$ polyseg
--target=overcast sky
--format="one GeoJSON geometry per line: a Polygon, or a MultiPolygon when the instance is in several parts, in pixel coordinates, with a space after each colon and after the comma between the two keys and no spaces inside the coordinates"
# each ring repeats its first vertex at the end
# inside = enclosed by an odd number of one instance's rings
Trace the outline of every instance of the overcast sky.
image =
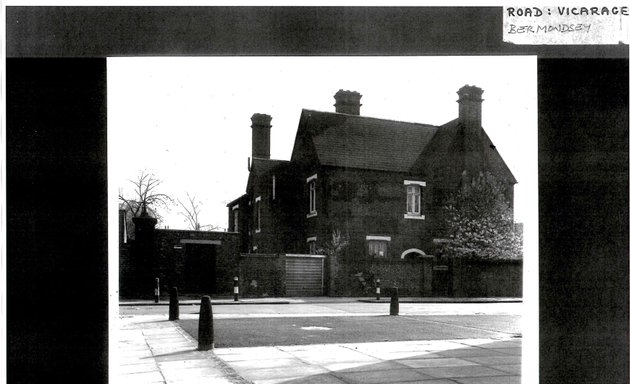
{"type": "MultiPolygon", "coordinates": [[[[141,170],[152,172],[163,181],[162,192],[184,200],[187,191],[201,202],[201,222],[226,228],[227,224],[227,203],[244,193],[248,174],[247,159],[251,154],[251,115],[263,112],[272,116],[271,158],[286,160],[290,158],[299,118],[302,108],[334,112],[334,93],[340,89],[358,91],[363,95],[361,115],[405,121],[440,125],[458,117],[457,90],[466,83],[484,88],[482,125],[519,182],[515,190],[515,213],[517,221],[535,220],[537,216],[537,121],[536,58],[529,56],[509,57],[257,57],[169,58],[108,58],[108,141],[110,190],[121,188],[128,193],[132,186],[128,180],[136,178],[141,170]]],[[[179,207],[173,207],[160,227],[187,228],[179,207]]]]}

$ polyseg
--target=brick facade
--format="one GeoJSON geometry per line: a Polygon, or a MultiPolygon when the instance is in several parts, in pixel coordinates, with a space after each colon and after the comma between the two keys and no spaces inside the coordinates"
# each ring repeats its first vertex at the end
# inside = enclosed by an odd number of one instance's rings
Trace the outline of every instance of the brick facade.
{"type": "MultiPolygon", "coordinates": [[[[447,197],[464,183],[481,172],[488,172],[504,184],[513,208],[513,186],[516,180],[481,125],[482,89],[465,85],[458,91],[459,117],[441,126],[380,119],[360,116],[361,94],[340,90],[335,96],[335,112],[302,111],[290,161],[272,160],[269,155],[271,116],[256,114],[252,117],[252,159],[246,194],[228,204],[229,230],[242,233],[241,251],[245,253],[306,253],[321,252],[330,245],[333,233],[341,233],[348,243],[340,255],[328,254],[326,282],[327,293],[331,295],[360,294],[366,287],[366,279],[381,278],[384,284],[397,284],[402,294],[419,295],[445,294],[462,295],[461,289],[482,292],[471,281],[480,276],[501,275],[501,268],[512,271],[512,267],[487,267],[473,277],[467,272],[470,268],[457,272],[452,264],[437,260],[434,240],[444,238],[444,228],[440,227],[440,211],[447,197]]],[[[502,291],[491,288],[484,291],[504,294],[520,292],[517,273],[508,272],[511,288],[502,291]]]]}

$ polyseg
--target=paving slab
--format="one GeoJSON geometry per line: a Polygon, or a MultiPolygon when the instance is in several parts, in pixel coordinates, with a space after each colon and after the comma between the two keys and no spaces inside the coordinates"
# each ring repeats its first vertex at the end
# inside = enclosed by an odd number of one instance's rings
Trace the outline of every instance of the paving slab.
{"type": "Polygon", "coordinates": [[[521,373],[521,364],[512,364],[510,365],[495,365],[494,367],[495,369],[507,372],[511,374],[520,375],[521,373]]]}
{"type": "Polygon", "coordinates": [[[436,378],[450,378],[490,376],[505,376],[506,372],[483,366],[475,365],[469,365],[467,366],[457,366],[435,367],[420,368],[418,371],[431,377],[436,378]]]}
{"type": "Polygon", "coordinates": [[[430,380],[412,381],[390,383],[393,384],[460,384],[457,382],[452,380],[446,379],[436,379],[432,380],[430,380]]]}
{"type": "Polygon", "coordinates": [[[521,376],[494,376],[492,377],[476,377],[458,378],[456,382],[459,384],[521,384],[521,376]]]}
{"type": "Polygon", "coordinates": [[[223,362],[217,358],[213,351],[198,351],[196,341],[178,327],[177,323],[150,316],[127,316],[119,319],[118,344],[118,352],[114,358],[116,365],[112,371],[112,382],[126,384],[194,384],[198,383],[229,384],[245,384],[249,383],[223,362]]]}
{"type": "Polygon", "coordinates": [[[438,351],[439,355],[445,357],[470,357],[493,356],[503,356],[507,354],[499,350],[494,349],[478,348],[472,348],[468,347],[466,348],[461,348],[457,349],[449,350],[438,351]]]}
{"type": "Polygon", "coordinates": [[[289,367],[258,369],[237,369],[238,374],[244,378],[252,381],[256,383],[261,380],[266,380],[286,378],[305,378],[329,373],[331,372],[322,367],[303,364],[289,367]]]}
{"type": "Polygon", "coordinates": [[[521,363],[521,357],[516,355],[501,355],[497,356],[486,356],[466,357],[465,359],[468,361],[480,364],[489,366],[504,365],[512,365],[521,363]]]}
{"type": "Polygon", "coordinates": [[[218,356],[226,361],[240,375],[256,384],[339,383],[365,384],[386,383],[460,384],[464,382],[479,383],[495,383],[504,378],[506,383],[514,382],[514,378],[520,379],[520,356],[503,353],[504,349],[514,353],[518,348],[500,348],[503,342],[511,343],[511,339],[498,340],[494,339],[447,340],[305,345],[243,348],[220,348],[215,351],[218,356]]]}
{"type": "Polygon", "coordinates": [[[462,366],[479,365],[476,363],[471,361],[455,358],[425,358],[423,359],[410,359],[398,360],[398,364],[399,363],[412,368],[444,367],[453,367],[462,366]]]}
{"type": "Polygon", "coordinates": [[[406,382],[411,381],[417,381],[429,379],[432,379],[433,377],[419,372],[412,369],[398,369],[396,370],[378,370],[355,372],[336,372],[335,375],[341,378],[345,381],[370,384],[387,383],[398,381],[402,381],[406,382]]]}
{"type": "Polygon", "coordinates": [[[407,368],[406,366],[399,363],[395,361],[381,361],[372,363],[362,362],[345,362],[337,363],[339,362],[324,364],[323,367],[333,372],[355,372],[380,371],[396,370],[398,369],[407,368]]]}

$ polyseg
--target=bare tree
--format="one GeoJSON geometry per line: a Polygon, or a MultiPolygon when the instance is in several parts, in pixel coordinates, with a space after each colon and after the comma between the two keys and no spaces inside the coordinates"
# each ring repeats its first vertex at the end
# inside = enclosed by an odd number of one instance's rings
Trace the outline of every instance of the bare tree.
{"type": "Polygon", "coordinates": [[[184,215],[185,219],[188,224],[190,229],[199,231],[204,230],[212,231],[213,230],[219,229],[219,227],[210,224],[206,225],[202,225],[199,219],[199,217],[201,210],[201,202],[197,201],[195,197],[186,192],[187,202],[182,202],[179,198],[177,201],[184,211],[180,214],[184,215]]]}
{"type": "Polygon", "coordinates": [[[159,212],[159,208],[166,209],[173,203],[173,199],[169,196],[158,191],[162,181],[153,174],[143,170],[135,180],[129,180],[133,186],[132,192],[128,195],[123,194],[122,189],[119,189],[119,200],[121,203],[121,208],[127,210],[127,217],[128,227],[132,228],[131,218],[140,216],[143,212],[155,218],[161,223],[162,217],[159,212]]]}

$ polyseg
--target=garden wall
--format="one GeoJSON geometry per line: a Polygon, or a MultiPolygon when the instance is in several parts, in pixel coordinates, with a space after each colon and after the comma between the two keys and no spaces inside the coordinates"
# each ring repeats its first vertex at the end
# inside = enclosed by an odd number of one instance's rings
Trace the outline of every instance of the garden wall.
{"type": "Polygon", "coordinates": [[[522,297],[523,274],[522,261],[480,261],[456,260],[453,264],[453,290],[454,296],[461,297],[522,297]]]}
{"type": "Polygon", "coordinates": [[[427,257],[414,260],[354,260],[339,262],[338,275],[335,279],[335,291],[330,295],[339,296],[375,296],[376,280],[380,278],[380,284],[382,295],[388,295],[388,288],[398,287],[399,296],[431,296],[431,271],[433,258],[427,257]]]}

